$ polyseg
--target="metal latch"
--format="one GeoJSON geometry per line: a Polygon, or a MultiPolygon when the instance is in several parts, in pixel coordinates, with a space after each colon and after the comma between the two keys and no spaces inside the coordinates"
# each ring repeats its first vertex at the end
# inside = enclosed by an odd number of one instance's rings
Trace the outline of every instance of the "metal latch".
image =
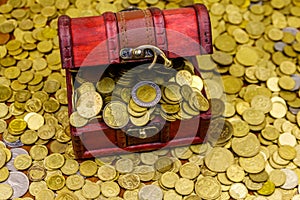
{"type": "Polygon", "coordinates": [[[169,68],[172,66],[172,62],[168,59],[162,50],[155,46],[151,45],[143,45],[136,48],[124,48],[120,50],[120,57],[124,60],[140,59],[149,58],[153,58],[153,60],[151,64],[149,65],[148,69],[150,69],[155,65],[158,56],[162,57],[164,60],[164,66],[168,68],[169,68]]]}
{"type": "Polygon", "coordinates": [[[152,136],[158,133],[159,132],[159,128],[155,126],[148,126],[150,127],[140,128],[131,128],[126,131],[126,134],[131,136],[134,137],[141,138],[139,139],[144,139],[152,136]]]}

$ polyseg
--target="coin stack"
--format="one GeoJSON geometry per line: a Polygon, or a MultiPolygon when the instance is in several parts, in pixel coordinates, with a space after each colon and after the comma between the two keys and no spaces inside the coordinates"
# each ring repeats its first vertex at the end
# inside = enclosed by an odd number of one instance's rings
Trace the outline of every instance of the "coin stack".
{"type": "Polygon", "coordinates": [[[195,75],[192,63],[179,57],[173,61],[173,68],[168,69],[159,64],[152,70],[147,69],[145,64],[133,67],[129,67],[125,64],[121,72],[117,72],[112,67],[107,70],[98,82],[94,83],[86,81],[81,77],[75,77],[75,80],[79,80],[79,86],[74,92],[74,111],[71,115],[70,120],[71,124],[75,127],[80,127],[86,125],[90,119],[101,118],[110,128],[119,129],[125,127],[129,122],[135,126],[142,127],[158,115],[168,121],[170,121],[190,119],[209,109],[209,103],[206,97],[202,93],[203,85],[203,81],[199,76],[195,75]]]}

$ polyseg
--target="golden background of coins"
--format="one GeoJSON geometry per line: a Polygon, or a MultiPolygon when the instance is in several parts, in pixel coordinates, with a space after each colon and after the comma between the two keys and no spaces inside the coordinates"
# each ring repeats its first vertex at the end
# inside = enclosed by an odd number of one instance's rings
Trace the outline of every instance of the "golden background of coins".
{"type": "Polygon", "coordinates": [[[104,199],[119,200],[153,199],[196,200],[200,199],[295,200],[300,199],[298,186],[300,182],[300,129],[299,67],[300,37],[300,0],[194,0],[171,0],[167,1],[147,0],[13,0],[5,1],[1,0],[0,4],[0,131],[1,135],[0,152],[0,199],[81,199],[104,199]],[[71,143],[67,105],[65,75],[61,68],[57,30],[57,19],[59,15],[66,14],[72,17],[94,16],[109,11],[117,12],[131,5],[144,9],[149,6],[155,6],[161,9],[178,8],[194,3],[204,3],[209,10],[211,18],[214,48],[214,54],[198,57],[202,77],[210,88],[209,97],[212,103],[221,106],[212,111],[224,116],[228,128],[213,147],[208,143],[152,152],[105,157],[81,161],[75,160],[71,143]],[[214,79],[214,74],[221,74],[221,83],[214,79]],[[226,95],[221,94],[223,86],[226,95]],[[226,99],[224,104],[220,99],[226,99]]]}

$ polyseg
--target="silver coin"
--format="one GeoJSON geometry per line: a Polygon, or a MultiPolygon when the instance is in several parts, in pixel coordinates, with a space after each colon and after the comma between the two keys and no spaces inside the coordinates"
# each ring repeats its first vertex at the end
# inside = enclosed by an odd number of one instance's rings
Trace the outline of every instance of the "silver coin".
{"type": "Polygon", "coordinates": [[[297,114],[300,110],[299,108],[297,108],[289,107],[289,110],[292,114],[297,115],[297,114]]]}
{"type": "Polygon", "coordinates": [[[295,74],[291,75],[292,79],[294,79],[296,84],[295,83],[295,87],[291,90],[293,91],[295,91],[298,90],[300,87],[300,76],[295,74]]]}
{"type": "Polygon", "coordinates": [[[14,166],[14,160],[17,156],[23,154],[27,154],[28,156],[28,152],[24,149],[20,148],[13,148],[10,150],[12,154],[12,157],[9,162],[6,163],[6,167],[11,171],[18,171],[14,166]]]}
{"type": "Polygon", "coordinates": [[[296,28],[292,27],[285,27],[285,29],[284,27],[282,31],[284,32],[288,32],[294,35],[295,35],[300,31],[296,28]]]}
{"type": "Polygon", "coordinates": [[[282,52],[284,48],[287,44],[283,42],[276,42],[274,45],[274,49],[277,51],[281,51],[282,52]]]}
{"type": "Polygon", "coordinates": [[[154,106],[160,101],[161,97],[161,91],[158,85],[153,82],[149,81],[140,81],[134,86],[131,93],[133,101],[138,105],[144,107],[152,107],[154,106]],[[137,96],[137,92],[138,88],[142,87],[142,86],[146,85],[151,86],[154,90],[155,88],[156,95],[155,99],[153,101],[149,102],[144,102],[140,100],[137,96]]]}
{"type": "Polygon", "coordinates": [[[11,199],[22,197],[28,190],[29,186],[29,182],[28,178],[24,173],[20,172],[10,172],[10,174],[8,178],[4,183],[10,184],[13,189],[13,191],[14,191],[12,196],[11,199]]]}
{"type": "Polygon", "coordinates": [[[162,200],[163,198],[163,193],[160,187],[159,187],[155,185],[147,185],[143,187],[142,187],[139,192],[139,200],[162,200]]]}
{"type": "Polygon", "coordinates": [[[287,189],[287,190],[295,188],[298,184],[298,177],[296,173],[293,170],[289,169],[281,169],[281,171],[283,171],[286,175],[286,182],[280,187],[283,189],[287,189]]]}
{"type": "Polygon", "coordinates": [[[4,139],[3,138],[3,142],[7,145],[6,146],[13,148],[15,148],[20,147],[24,145],[20,140],[16,140],[18,141],[11,143],[13,142],[9,142],[4,139]]]}

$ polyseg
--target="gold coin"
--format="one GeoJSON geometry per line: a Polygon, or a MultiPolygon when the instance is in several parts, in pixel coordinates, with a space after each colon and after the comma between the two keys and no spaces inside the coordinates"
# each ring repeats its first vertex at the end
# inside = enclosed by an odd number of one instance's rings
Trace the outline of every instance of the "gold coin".
{"type": "Polygon", "coordinates": [[[2,147],[1,149],[0,147],[0,168],[1,168],[5,165],[6,161],[6,157],[7,157],[5,152],[2,147]]]}
{"type": "Polygon", "coordinates": [[[163,92],[163,93],[166,99],[170,100],[168,101],[176,102],[180,102],[182,98],[180,91],[180,86],[178,84],[174,83],[169,83],[164,87],[163,92]]]}
{"type": "Polygon", "coordinates": [[[0,182],[3,182],[8,179],[9,175],[10,175],[9,171],[7,167],[3,167],[1,168],[0,169],[0,182]]]}
{"type": "Polygon", "coordinates": [[[128,158],[124,158],[117,160],[117,162],[115,163],[115,167],[118,173],[119,172],[121,174],[129,173],[133,171],[133,165],[134,165],[132,160],[128,158]]]}
{"type": "Polygon", "coordinates": [[[252,133],[249,133],[249,134],[243,137],[238,138],[236,137],[232,139],[232,150],[238,155],[242,157],[252,157],[258,154],[260,150],[260,143],[256,136],[252,133]]]}
{"type": "Polygon", "coordinates": [[[190,162],[189,162],[187,163],[186,163],[181,166],[179,170],[179,175],[180,173],[181,177],[186,178],[192,180],[196,178],[200,174],[200,170],[199,166],[194,163],[190,162]]]}
{"type": "Polygon", "coordinates": [[[53,191],[48,189],[45,189],[40,191],[36,194],[35,199],[37,200],[50,199],[54,199],[55,197],[55,195],[53,191]]]}
{"type": "Polygon", "coordinates": [[[48,149],[47,148],[45,145],[36,145],[32,146],[29,152],[29,153],[33,160],[39,161],[37,160],[42,160],[46,157],[48,153],[48,149]]]}
{"type": "Polygon", "coordinates": [[[138,175],[136,174],[127,174],[123,175],[120,175],[119,179],[118,177],[118,182],[121,187],[127,190],[131,190],[136,189],[139,187],[140,183],[140,179],[138,175]]]}
{"type": "Polygon", "coordinates": [[[243,169],[243,168],[236,164],[229,166],[226,171],[226,174],[229,180],[235,182],[241,182],[245,177],[245,173],[243,169]]]}
{"type": "Polygon", "coordinates": [[[103,182],[101,185],[101,190],[102,194],[106,197],[114,197],[118,196],[118,195],[120,192],[120,188],[118,184],[114,182],[110,181],[106,181],[108,182],[103,182]]]}
{"type": "Polygon", "coordinates": [[[129,118],[132,124],[134,124],[136,126],[142,126],[146,125],[149,121],[150,120],[150,116],[149,112],[145,112],[147,113],[141,117],[137,117],[129,116],[129,118]]]}
{"type": "Polygon", "coordinates": [[[66,187],[71,190],[78,190],[82,188],[85,182],[83,177],[80,175],[77,174],[69,176],[66,178],[66,187]]]}
{"type": "Polygon", "coordinates": [[[269,178],[269,176],[268,171],[267,173],[264,169],[263,171],[255,174],[251,174],[250,172],[249,177],[250,179],[255,182],[266,182],[269,178]]]}
{"type": "Polygon", "coordinates": [[[58,153],[53,153],[48,156],[44,158],[44,165],[46,169],[51,170],[59,169],[60,168],[64,165],[65,159],[63,155],[58,153]]]}
{"type": "Polygon", "coordinates": [[[70,116],[70,124],[73,126],[79,128],[77,127],[82,127],[86,125],[88,123],[88,119],[85,118],[80,115],[79,114],[76,110],[75,112],[73,112],[70,116]]]}
{"type": "Polygon", "coordinates": [[[124,103],[117,101],[112,101],[105,106],[103,110],[103,119],[107,126],[108,126],[115,129],[119,129],[127,125],[129,121],[129,117],[127,111],[126,105],[124,103]]]}
{"type": "Polygon", "coordinates": [[[209,103],[208,101],[200,92],[194,91],[191,95],[189,102],[189,105],[195,107],[197,110],[202,111],[207,111],[209,108],[209,103]]]}
{"type": "Polygon", "coordinates": [[[23,170],[27,169],[31,166],[32,162],[32,160],[30,156],[26,154],[21,154],[17,156],[14,160],[14,167],[18,170],[23,170]]]}
{"type": "Polygon", "coordinates": [[[263,184],[262,188],[257,191],[259,193],[257,194],[266,195],[270,195],[274,192],[275,188],[275,184],[269,180],[267,181],[263,184]]]}
{"type": "Polygon", "coordinates": [[[77,102],[76,107],[78,114],[83,117],[88,119],[94,117],[98,115],[103,105],[103,101],[102,98],[99,93],[95,92],[85,92],[87,93],[83,93],[79,98],[77,102]]]}
{"type": "Polygon", "coordinates": [[[195,184],[195,191],[198,196],[204,199],[217,199],[221,194],[221,185],[215,178],[206,176],[208,177],[203,177],[197,180],[197,181],[195,184]]]}
{"type": "Polygon", "coordinates": [[[97,91],[98,91],[102,94],[108,94],[112,93],[115,87],[115,82],[112,78],[106,77],[105,77],[99,81],[96,85],[97,91]]]}
{"type": "Polygon", "coordinates": [[[297,153],[294,147],[293,147],[289,145],[283,145],[279,147],[278,152],[279,156],[284,159],[287,160],[291,160],[295,158],[297,154],[297,153]]]}
{"type": "Polygon", "coordinates": [[[215,172],[225,172],[229,166],[233,164],[234,160],[233,155],[230,151],[225,148],[219,147],[215,147],[208,153],[204,159],[206,166],[211,170],[215,172]]]}
{"type": "Polygon", "coordinates": [[[230,196],[234,199],[245,199],[248,193],[248,189],[246,187],[243,183],[233,183],[230,187],[229,192],[230,196]]]}
{"type": "Polygon", "coordinates": [[[173,188],[175,187],[175,183],[179,180],[179,176],[176,173],[172,172],[165,172],[160,178],[160,180],[159,180],[162,185],[167,188],[173,188]]]}
{"type": "Polygon", "coordinates": [[[8,128],[14,133],[19,134],[17,133],[21,133],[26,129],[27,125],[26,121],[22,119],[13,119],[9,124],[8,128]]]}
{"type": "Polygon", "coordinates": [[[239,63],[245,66],[252,66],[256,64],[258,60],[258,56],[256,51],[251,47],[245,47],[241,48],[237,51],[236,58],[239,63]]]}
{"type": "Polygon", "coordinates": [[[79,164],[76,160],[70,159],[66,159],[64,164],[61,168],[62,173],[66,175],[71,175],[77,173],[77,172],[79,169],[79,164]]]}
{"type": "Polygon", "coordinates": [[[116,169],[113,166],[109,165],[103,165],[99,167],[97,174],[99,179],[103,181],[110,181],[114,179],[117,175],[116,169]]]}
{"type": "Polygon", "coordinates": [[[264,169],[265,165],[265,161],[263,155],[259,153],[253,157],[248,158],[240,157],[239,159],[239,163],[244,170],[249,173],[258,173],[262,171],[264,169]]]}
{"type": "Polygon", "coordinates": [[[180,194],[181,195],[188,195],[192,193],[194,189],[194,185],[193,181],[185,178],[179,178],[175,183],[175,188],[176,192],[180,194]]]}
{"type": "Polygon", "coordinates": [[[278,187],[282,185],[286,182],[286,174],[282,171],[278,169],[275,169],[271,171],[269,175],[269,177],[270,181],[274,183],[276,187],[278,187]]]}
{"type": "Polygon", "coordinates": [[[11,185],[5,183],[1,183],[0,186],[0,199],[9,199],[13,194],[13,190],[12,186],[9,186],[11,185]]]}
{"type": "Polygon", "coordinates": [[[178,104],[171,105],[169,104],[161,104],[161,107],[162,111],[168,114],[174,114],[178,112],[179,112],[180,108],[180,105],[178,104]]]}
{"type": "Polygon", "coordinates": [[[88,177],[95,175],[97,172],[98,168],[96,163],[90,160],[87,160],[85,161],[80,164],[79,171],[81,175],[88,177]]]}
{"type": "Polygon", "coordinates": [[[88,199],[93,199],[97,198],[100,194],[101,190],[100,192],[100,186],[96,183],[90,181],[86,181],[82,188],[82,193],[83,197],[84,197],[88,199]]]}
{"type": "Polygon", "coordinates": [[[157,160],[155,161],[154,165],[155,169],[159,172],[164,173],[172,169],[174,165],[174,162],[170,157],[164,156],[161,157],[157,158],[159,159],[153,158],[157,160]]]}
{"type": "Polygon", "coordinates": [[[34,181],[39,181],[43,180],[46,176],[46,172],[45,168],[37,164],[35,164],[29,168],[28,171],[27,175],[29,179],[29,180],[34,181]]]}
{"type": "Polygon", "coordinates": [[[248,124],[257,126],[258,125],[262,123],[263,123],[263,122],[265,118],[264,112],[260,110],[256,110],[256,109],[251,108],[246,110],[245,110],[242,115],[244,120],[248,123],[248,124]]]}
{"type": "Polygon", "coordinates": [[[51,175],[47,178],[46,182],[49,189],[54,190],[58,190],[62,189],[65,185],[65,180],[64,176],[57,174],[53,174],[55,175],[51,175]]]}
{"type": "Polygon", "coordinates": [[[191,85],[193,80],[193,78],[190,72],[186,70],[181,70],[177,72],[175,78],[175,79],[178,85],[179,84],[180,86],[185,85],[191,85]]]}
{"type": "Polygon", "coordinates": [[[141,101],[146,103],[150,103],[150,102],[154,101],[157,95],[157,93],[155,89],[155,88],[150,85],[146,84],[144,84],[137,88],[136,93],[136,97],[141,101]]]}
{"type": "Polygon", "coordinates": [[[151,181],[154,177],[156,172],[153,166],[145,165],[140,165],[135,167],[133,173],[137,174],[139,177],[141,182],[142,181],[151,181]]]}
{"type": "Polygon", "coordinates": [[[55,200],[62,200],[67,199],[74,200],[78,200],[78,197],[74,194],[70,192],[62,192],[58,193],[58,194],[55,198],[55,200]]]}

